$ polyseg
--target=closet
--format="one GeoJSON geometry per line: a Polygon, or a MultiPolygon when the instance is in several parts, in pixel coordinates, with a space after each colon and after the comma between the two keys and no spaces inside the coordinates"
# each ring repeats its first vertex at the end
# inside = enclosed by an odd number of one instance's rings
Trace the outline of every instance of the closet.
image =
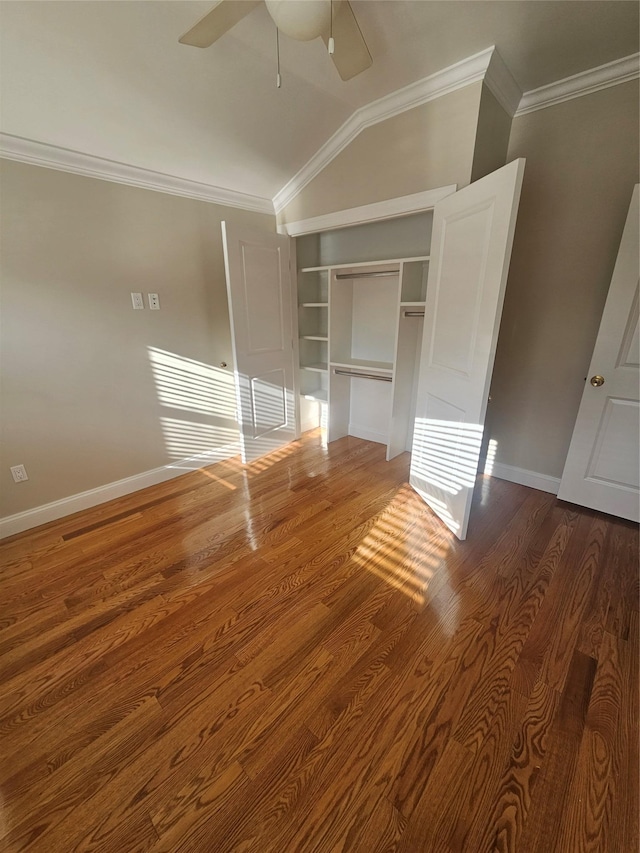
{"type": "Polygon", "coordinates": [[[330,261],[301,267],[298,271],[299,384],[302,429],[325,426],[328,441],[350,435],[386,444],[388,460],[411,447],[415,409],[415,400],[425,305],[432,215],[430,211],[413,216],[297,238],[297,256],[299,260],[330,261]],[[390,254],[399,246],[407,253],[402,259],[390,254]],[[390,258],[379,258],[387,252],[390,258]]]}
{"type": "Polygon", "coordinates": [[[386,444],[388,460],[405,450],[411,450],[410,483],[459,538],[465,539],[483,434],[487,403],[525,163],[520,158],[456,192],[451,186],[430,192],[429,210],[421,194],[373,204],[284,226],[280,234],[223,228],[242,455],[246,463],[289,442],[292,435],[319,424],[326,428],[328,442],[349,434],[386,444]],[[399,209],[413,204],[423,212],[396,218],[399,209]],[[290,238],[296,237],[297,263],[289,264],[290,238]],[[291,295],[298,304],[291,312],[291,295]]]}

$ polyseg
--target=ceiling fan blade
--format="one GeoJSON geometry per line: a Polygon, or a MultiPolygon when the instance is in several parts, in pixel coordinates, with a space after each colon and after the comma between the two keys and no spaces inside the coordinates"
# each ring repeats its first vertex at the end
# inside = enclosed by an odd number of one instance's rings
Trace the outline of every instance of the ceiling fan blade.
{"type": "MultiPolygon", "coordinates": [[[[334,13],[333,28],[333,35],[335,43],[335,51],[332,58],[342,80],[348,80],[370,67],[373,61],[350,4],[347,0],[343,1],[334,13]]],[[[328,45],[329,31],[322,34],[323,41],[328,45]]]]}
{"type": "Polygon", "coordinates": [[[188,31],[178,39],[180,43],[203,48],[209,47],[213,43],[254,9],[263,0],[218,0],[214,7],[206,14],[188,31]]]}

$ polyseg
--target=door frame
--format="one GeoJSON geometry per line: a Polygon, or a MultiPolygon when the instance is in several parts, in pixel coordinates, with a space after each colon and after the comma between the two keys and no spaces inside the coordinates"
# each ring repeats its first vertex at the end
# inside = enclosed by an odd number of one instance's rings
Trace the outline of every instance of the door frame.
{"type": "MultiPolygon", "coordinates": [[[[291,266],[291,280],[294,297],[292,301],[294,349],[295,358],[299,362],[299,338],[297,300],[294,296],[297,292],[297,268],[296,243],[294,238],[359,225],[400,218],[433,210],[437,202],[455,193],[459,189],[456,183],[408,195],[372,203],[301,220],[279,224],[276,229],[279,234],[292,238],[290,250],[291,266]]],[[[302,422],[298,370],[295,374],[296,399],[295,406],[297,439],[300,437],[302,422]]]]}
{"type": "Polygon", "coordinates": [[[277,232],[290,237],[295,237],[369,223],[398,218],[432,210],[438,201],[456,192],[458,188],[457,183],[409,195],[342,210],[336,212],[278,225],[277,232]]]}

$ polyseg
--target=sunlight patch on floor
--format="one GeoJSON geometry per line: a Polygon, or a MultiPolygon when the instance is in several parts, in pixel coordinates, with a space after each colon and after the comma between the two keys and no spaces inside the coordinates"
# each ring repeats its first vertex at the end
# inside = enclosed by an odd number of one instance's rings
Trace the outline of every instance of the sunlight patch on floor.
{"type": "Polygon", "coordinates": [[[359,545],[353,557],[354,561],[404,593],[419,605],[425,604],[428,587],[437,573],[442,571],[450,545],[448,531],[443,537],[430,531],[423,512],[416,518],[413,512],[416,507],[414,501],[419,499],[408,486],[399,492],[381,514],[359,545]]]}

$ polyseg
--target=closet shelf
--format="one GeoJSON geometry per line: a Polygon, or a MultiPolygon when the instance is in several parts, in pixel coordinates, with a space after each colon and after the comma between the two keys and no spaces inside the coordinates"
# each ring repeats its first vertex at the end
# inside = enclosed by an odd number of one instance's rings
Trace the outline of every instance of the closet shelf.
{"type": "Polygon", "coordinates": [[[411,262],[428,261],[430,258],[429,254],[420,256],[389,259],[365,261],[353,263],[340,263],[318,266],[301,268],[299,272],[304,273],[343,269],[354,269],[360,267],[372,267],[411,262]]]}
{"type": "Polygon", "coordinates": [[[330,366],[332,368],[360,369],[369,371],[373,370],[378,372],[382,375],[393,375],[393,363],[389,362],[376,361],[360,359],[350,359],[339,361],[331,361],[330,366]]]}
{"type": "Polygon", "coordinates": [[[313,364],[300,365],[300,369],[315,372],[328,372],[328,363],[311,363],[313,364]]]}
{"type": "Polygon", "coordinates": [[[311,401],[327,403],[328,401],[328,395],[326,390],[318,389],[312,392],[303,394],[304,398],[311,401]]]}
{"type": "Polygon", "coordinates": [[[336,273],[335,276],[336,280],[349,280],[364,279],[388,277],[398,278],[399,270],[395,269],[382,269],[380,270],[367,270],[343,273],[336,273]]]}
{"type": "MultiPolygon", "coordinates": [[[[411,257],[335,263],[298,270],[298,309],[301,362],[299,375],[302,418],[326,429],[328,442],[349,434],[387,445],[388,460],[411,447],[414,377],[423,323],[418,317],[424,317],[429,255],[411,257]]],[[[379,248],[372,242],[370,252],[375,253],[379,248]]]]}

